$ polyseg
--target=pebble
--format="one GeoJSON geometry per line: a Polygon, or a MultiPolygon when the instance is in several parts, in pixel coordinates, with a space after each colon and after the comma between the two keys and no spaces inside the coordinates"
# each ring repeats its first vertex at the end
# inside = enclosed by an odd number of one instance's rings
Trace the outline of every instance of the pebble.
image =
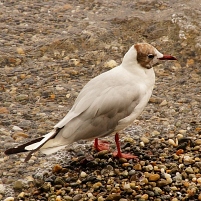
{"type": "Polygon", "coordinates": [[[189,174],[193,174],[194,172],[194,171],[191,167],[187,167],[185,170],[185,172],[189,174]]]}
{"type": "Polygon", "coordinates": [[[162,192],[161,188],[157,187],[154,187],[153,190],[156,196],[157,195],[161,195],[163,191],[162,192]]]}
{"type": "Polygon", "coordinates": [[[159,105],[160,106],[166,106],[168,104],[167,100],[163,100],[159,105]]]}
{"type": "Polygon", "coordinates": [[[84,178],[85,177],[87,176],[87,173],[83,171],[80,173],[80,177],[84,178]]]}
{"type": "Polygon", "coordinates": [[[0,194],[4,194],[5,192],[5,186],[2,184],[0,184],[0,194]]]}
{"type": "Polygon", "coordinates": [[[151,181],[156,181],[160,179],[160,175],[158,174],[149,174],[149,176],[148,180],[151,181]]]}
{"type": "Polygon", "coordinates": [[[197,139],[196,141],[195,139],[195,144],[197,145],[201,145],[201,139],[197,139]]]}
{"type": "Polygon", "coordinates": [[[142,168],[141,164],[137,163],[138,164],[134,165],[133,169],[134,167],[134,169],[140,171],[138,170],[142,170],[142,168]]]}
{"type": "Polygon", "coordinates": [[[22,181],[18,180],[19,181],[15,181],[13,185],[13,188],[16,190],[22,190],[23,186],[23,185],[22,181]]]}
{"type": "Polygon", "coordinates": [[[141,199],[148,200],[149,196],[148,194],[143,194],[141,197],[141,199]]]}
{"type": "Polygon", "coordinates": [[[149,142],[149,139],[145,137],[141,137],[141,141],[146,144],[150,143],[149,142]]]}
{"type": "Polygon", "coordinates": [[[78,194],[73,197],[73,201],[78,201],[82,199],[82,195],[80,194],[78,194]]]}
{"type": "Polygon", "coordinates": [[[5,201],[14,201],[14,197],[8,197],[3,200],[5,201]]]}
{"type": "Polygon", "coordinates": [[[118,65],[116,61],[115,60],[111,60],[107,62],[105,62],[104,67],[111,68],[113,68],[117,66],[118,65]]]}

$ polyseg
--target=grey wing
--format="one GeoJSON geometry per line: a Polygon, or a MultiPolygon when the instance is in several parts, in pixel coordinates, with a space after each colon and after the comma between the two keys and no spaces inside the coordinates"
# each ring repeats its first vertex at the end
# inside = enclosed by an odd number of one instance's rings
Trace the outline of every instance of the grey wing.
{"type": "Polygon", "coordinates": [[[75,117],[70,120],[64,127],[62,132],[62,136],[67,139],[73,142],[82,139],[89,139],[91,138],[105,136],[113,132],[119,121],[124,118],[130,115],[138,103],[140,98],[139,94],[139,90],[133,91],[133,86],[130,84],[125,85],[121,86],[116,86],[103,88],[98,94],[95,89],[91,89],[89,94],[81,98],[74,106],[72,112],[76,113],[76,111],[83,111],[75,117]]]}

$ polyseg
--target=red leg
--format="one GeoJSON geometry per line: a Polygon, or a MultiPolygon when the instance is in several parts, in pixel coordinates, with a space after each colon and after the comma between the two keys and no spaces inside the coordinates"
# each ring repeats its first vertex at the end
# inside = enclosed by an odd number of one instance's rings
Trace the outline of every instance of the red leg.
{"type": "Polygon", "coordinates": [[[119,135],[117,132],[115,135],[115,139],[117,150],[118,151],[113,153],[114,157],[122,158],[131,159],[138,159],[138,157],[131,154],[125,154],[121,152],[121,150],[119,140],[119,135]]]}
{"type": "Polygon", "coordinates": [[[109,150],[109,143],[105,141],[101,141],[97,139],[99,138],[95,138],[94,144],[94,148],[98,151],[107,150],[109,150]]]}

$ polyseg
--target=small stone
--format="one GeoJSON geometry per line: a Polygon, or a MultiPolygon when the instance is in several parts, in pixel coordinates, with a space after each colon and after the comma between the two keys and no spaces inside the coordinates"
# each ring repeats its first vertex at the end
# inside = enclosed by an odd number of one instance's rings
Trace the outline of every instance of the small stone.
{"type": "Polygon", "coordinates": [[[62,201],[62,200],[61,196],[57,196],[55,201],[62,201]]]}
{"type": "Polygon", "coordinates": [[[5,201],[14,201],[14,197],[8,197],[3,200],[5,201]]]}
{"type": "Polygon", "coordinates": [[[143,194],[141,197],[141,199],[148,200],[149,197],[148,194],[143,194]]]}
{"type": "Polygon", "coordinates": [[[197,139],[196,141],[195,139],[195,144],[197,145],[201,145],[201,139],[197,139]]]}
{"type": "Polygon", "coordinates": [[[130,184],[129,183],[125,183],[123,186],[123,187],[125,190],[130,189],[130,184]]]}
{"type": "Polygon", "coordinates": [[[84,178],[85,177],[87,176],[87,173],[83,171],[80,173],[80,177],[84,178]]]}
{"type": "Polygon", "coordinates": [[[121,175],[124,176],[128,176],[128,171],[126,170],[122,172],[121,175]]]}
{"type": "Polygon", "coordinates": [[[18,195],[18,198],[24,198],[25,196],[25,194],[26,193],[22,192],[18,195]]]}
{"type": "Polygon", "coordinates": [[[57,85],[56,88],[57,91],[61,91],[64,90],[64,87],[63,87],[59,85],[57,85]]]}
{"type": "Polygon", "coordinates": [[[73,201],[80,201],[82,199],[82,195],[80,194],[78,194],[73,197],[73,201]]]}
{"type": "Polygon", "coordinates": [[[178,142],[177,137],[175,141],[172,139],[170,139],[168,140],[169,144],[175,146],[173,147],[177,147],[178,146],[178,142]]]}
{"type": "Polygon", "coordinates": [[[108,201],[119,200],[121,197],[121,195],[117,193],[112,193],[114,194],[109,194],[106,199],[106,201],[108,201]]]}
{"type": "Polygon", "coordinates": [[[137,163],[133,168],[136,170],[142,170],[142,168],[141,164],[137,163]]]}
{"type": "Polygon", "coordinates": [[[139,147],[145,147],[145,143],[141,141],[139,145],[141,146],[139,147]]]}
{"type": "Polygon", "coordinates": [[[195,161],[192,157],[188,156],[184,156],[183,159],[185,165],[193,164],[195,161]]]}
{"type": "Polygon", "coordinates": [[[18,126],[14,126],[13,125],[12,130],[17,131],[23,131],[23,129],[18,126]]]}
{"type": "Polygon", "coordinates": [[[178,139],[182,139],[184,136],[182,134],[178,134],[177,137],[178,139]]]}
{"type": "Polygon", "coordinates": [[[0,194],[5,194],[5,188],[3,184],[0,184],[0,194]]]}
{"type": "Polygon", "coordinates": [[[104,201],[106,199],[101,196],[99,197],[98,197],[97,201],[104,201]]]}
{"type": "Polygon", "coordinates": [[[0,114],[8,114],[9,112],[9,110],[5,107],[0,107],[0,114]]]}
{"type": "Polygon", "coordinates": [[[192,168],[191,167],[187,167],[185,170],[185,172],[189,174],[193,174],[194,172],[192,168]]]}
{"type": "Polygon", "coordinates": [[[17,190],[21,190],[23,188],[23,184],[22,181],[18,180],[19,181],[15,181],[13,187],[13,189],[17,190]]]}
{"type": "Polygon", "coordinates": [[[129,171],[128,174],[130,176],[134,175],[136,172],[136,171],[132,169],[132,170],[129,171]]]}
{"type": "Polygon", "coordinates": [[[100,182],[96,182],[98,183],[93,184],[93,188],[96,189],[100,188],[102,185],[102,183],[100,182]]]}
{"type": "Polygon", "coordinates": [[[66,97],[67,99],[70,98],[71,94],[66,94],[66,97]]]}
{"type": "Polygon", "coordinates": [[[109,151],[107,150],[103,150],[101,151],[100,151],[97,153],[97,157],[100,158],[101,158],[106,155],[107,155],[109,151]]]}
{"type": "Polygon", "coordinates": [[[159,105],[160,106],[164,106],[168,104],[167,100],[163,100],[159,105]]]}
{"type": "Polygon", "coordinates": [[[141,141],[145,143],[145,144],[149,143],[149,139],[145,137],[141,137],[141,141]]]}
{"type": "Polygon", "coordinates": [[[16,97],[17,101],[19,101],[28,100],[29,98],[30,97],[26,94],[21,94],[17,96],[16,97]]]}
{"type": "Polygon", "coordinates": [[[176,198],[174,198],[170,201],[178,201],[178,199],[176,198]]]}
{"type": "Polygon", "coordinates": [[[148,179],[150,180],[148,181],[156,181],[160,179],[160,175],[158,174],[150,174],[148,179]]]}
{"type": "Polygon", "coordinates": [[[116,61],[115,60],[111,60],[109,61],[104,63],[104,67],[109,68],[113,68],[117,66],[118,65],[116,61]]]}
{"type": "Polygon", "coordinates": [[[57,164],[53,167],[52,171],[53,173],[57,173],[61,171],[62,170],[62,166],[61,166],[58,164],[57,164]]]}
{"type": "Polygon", "coordinates": [[[12,138],[15,140],[23,138],[28,138],[29,136],[29,135],[23,132],[19,131],[17,131],[17,132],[13,134],[12,138]]]}
{"type": "Polygon", "coordinates": [[[197,177],[197,181],[200,185],[201,183],[201,177],[199,177],[198,179],[197,177]]]}
{"type": "Polygon", "coordinates": [[[176,151],[176,155],[178,155],[178,156],[184,153],[184,150],[183,149],[179,149],[176,151]]]}
{"type": "Polygon", "coordinates": [[[153,166],[151,164],[146,166],[143,168],[148,172],[153,170],[153,166]]]}
{"type": "Polygon", "coordinates": [[[179,133],[182,134],[182,135],[187,133],[187,130],[179,130],[179,133]]]}
{"type": "Polygon", "coordinates": [[[170,183],[166,180],[162,180],[157,182],[157,186],[162,187],[163,187],[169,184],[170,183]]]}
{"type": "Polygon", "coordinates": [[[158,195],[162,194],[163,191],[158,187],[154,187],[153,190],[156,195],[158,195]]]}
{"type": "Polygon", "coordinates": [[[161,135],[159,134],[161,133],[156,130],[154,130],[151,134],[152,136],[161,135]]]}
{"type": "Polygon", "coordinates": [[[17,53],[21,55],[25,55],[25,52],[23,48],[19,47],[16,48],[17,53]]]}
{"type": "Polygon", "coordinates": [[[201,201],[201,192],[198,196],[198,200],[201,201]]]}

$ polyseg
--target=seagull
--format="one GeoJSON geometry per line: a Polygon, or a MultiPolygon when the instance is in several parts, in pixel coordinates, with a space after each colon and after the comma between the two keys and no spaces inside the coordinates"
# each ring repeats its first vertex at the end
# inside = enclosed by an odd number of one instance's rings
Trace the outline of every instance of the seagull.
{"type": "Polygon", "coordinates": [[[7,155],[30,151],[25,160],[26,162],[30,159],[33,153],[39,150],[43,153],[48,155],[58,151],[64,147],[80,140],[84,140],[95,139],[94,146],[97,151],[108,149],[108,144],[98,139],[114,133],[117,150],[113,155],[119,158],[135,159],[138,157],[128,153],[126,154],[121,151],[119,139],[119,132],[130,125],[142,112],[151,97],[155,82],[155,74],[153,68],[161,60],[177,60],[176,58],[170,55],[165,55],[161,53],[153,46],[147,43],[138,43],[131,46],[130,48],[123,58],[122,63],[118,66],[108,71],[103,73],[92,79],[83,87],[70,110],[64,118],[58,123],[54,127],[48,134],[19,146],[9,149],[4,152],[7,155]]]}

